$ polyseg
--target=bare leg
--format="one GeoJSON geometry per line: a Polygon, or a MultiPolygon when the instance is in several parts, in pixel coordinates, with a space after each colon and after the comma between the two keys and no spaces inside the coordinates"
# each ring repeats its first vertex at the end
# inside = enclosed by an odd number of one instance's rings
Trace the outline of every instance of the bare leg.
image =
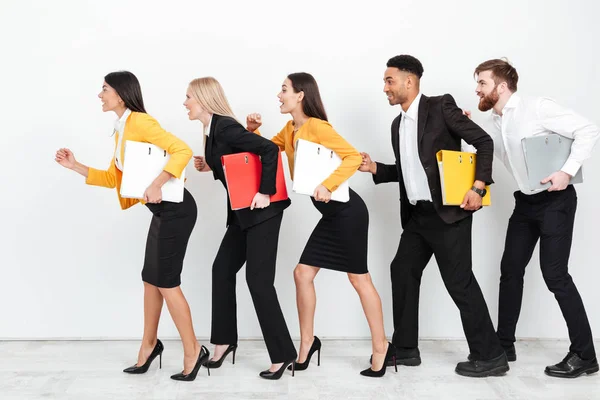
{"type": "Polygon", "coordinates": [[[186,299],[183,294],[179,286],[178,287],[166,289],[162,288],[160,290],[167,304],[168,309],[181,337],[184,350],[184,367],[183,374],[190,374],[197,361],[201,348],[196,338],[193,327],[190,309],[186,299]]]}
{"type": "Polygon", "coordinates": [[[148,283],[144,282],[144,331],[142,341],[138,355],[137,366],[141,366],[146,362],[157,342],[157,333],[163,302],[163,297],[158,288],[148,283]]]}
{"type": "Polygon", "coordinates": [[[373,284],[369,273],[363,274],[354,274],[348,273],[349,280],[359,295],[363,309],[369,325],[372,339],[372,355],[373,353],[372,368],[376,372],[383,367],[388,344],[386,339],[383,321],[383,315],[381,301],[377,291],[373,284]]]}
{"type": "Polygon", "coordinates": [[[314,339],[314,319],[316,304],[316,294],[314,284],[314,280],[320,268],[303,264],[298,264],[294,271],[294,277],[296,288],[296,297],[299,320],[301,339],[300,348],[298,358],[298,362],[302,362],[306,361],[309,351],[314,339]]]}

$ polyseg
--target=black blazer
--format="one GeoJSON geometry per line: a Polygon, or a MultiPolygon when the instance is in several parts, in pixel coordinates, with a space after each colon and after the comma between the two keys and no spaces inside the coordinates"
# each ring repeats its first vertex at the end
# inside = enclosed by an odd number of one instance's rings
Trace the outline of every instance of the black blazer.
{"type": "MultiPolygon", "coordinates": [[[[462,110],[458,107],[450,93],[442,96],[429,97],[422,95],[419,105],[417,126],[419,158],[425,170],[435,210],[446,223],[451,224],[472,215],[474,211],[467,211],[457,206],[443,206],[442,202],[440,178],[436,155],[439,150],[446,150],[461,151],[461,138],[477,149],[477,158],[475,179],[492,185],[493,140],[485,131],[463,114],[462,110]]],[[[391,128],[391,138],[395,159],[395,165],[388,165],[377,162],[377,171],[373,178],[375,184],[390,182],[399,182],[400,192],[400,210],[402,227],[406,226],[412,214],[414,206],[409,202],[402,174],[399,143],[399,129],[402,113],[393,120],[391,128]]]]}
{"type": "MultiPolygon", "coordinates": [[[[259,193],[272,195],[276,193],[276,178],[279,149],[273,142],[247,130],[233,118],[214,114],[212,118],[211,126],[205,149],[206,162],[213,172],[214,179],[221,181],[227,191],[227,185],[221,161],[223,155],[233,154],[243,152],[250,152],[261,156],[262,168],[262,175],[259,193]]],[[[267,208],[250,210],[249,208],[232,211],[229,196],[227,192],[227,226],[237,223],[244,230],[258,224],[279,214],[292,203],[289,199],[271,203],[267,208]]]]}

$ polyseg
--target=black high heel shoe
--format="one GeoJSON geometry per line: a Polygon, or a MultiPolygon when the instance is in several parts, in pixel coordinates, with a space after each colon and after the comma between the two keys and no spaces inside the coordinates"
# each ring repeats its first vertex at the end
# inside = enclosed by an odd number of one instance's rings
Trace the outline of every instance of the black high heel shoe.
{"type": "Polygon", "coordinates": [[[274,372],[269,371],[271,370],[266,370],[259,373],[259,376],[265,379],[272,380],[276,380],[280,379],[284,372],[287,368],[289,366],[291,366],[292,376],[293,378],[295,369],[294,367],[295,363],[295,360],[291,360],[293,361],[284,362],[282,366],[276,371],[274,372]]]}
{"type": "Polygon", "coordinates": [[[227,355],[231,352],[232,352],[232,364],[235,364],[235,356],[237,348],[237,344],[232,344],[234,345],[229,345],[225,352],[224,353],[219,360],[214,360],[208,361],[207,366],[209,368],[219,368],[222,364],[227,355]]]}
{"type": "Polygon", "coordinates": [[[361,375],[369,377],[381,377],[385,376],[387,364],[389,360],[392,360],[396,373],[397,371],[396,356],[396,352],[395,348],[392,344],[388,342],[388,347],[382,368],[378,371],[375,371],[369,368],[360,372],[361,375]]]}
{"type": "MultiPolygon", "coordinates": [[[[296,362],[294,367],[296,371],[302,371],[307,369],[309,365],[312,355],[317,351],[317,356],[318,366],[320,366],[320,353],[322,345],[321,341],[318,337],[314,336],[313,342],[310,349],[306,360],[302,363],[296,362]]],[[[288,370],[292,370],[292,366],[288,366],[288,370]]]]}
{"type": "Polygon", "coordinates": [[[210,376],[210,369],[207,365],[207,362],[210,356],[208,349],[202,344],[200,353],[196,363],[193,369],[189,374],[184,374],[182,370],[182,372],[171,376],[171,379],[179,381],[194,381],[202,365],[206,367],[208,372],[208,376],[210,376]]]}
{"type": "Polygon", "coordinates": [[[157,342],[152,352],[144,364],[140,366],[134,365],[124,369],[123,372],[131,374],[141,374],[146,373],[155,358],[159,355],[159,368],[162,368],[162,354],[164,347],[161,341],[157,338],[157,342]]]}

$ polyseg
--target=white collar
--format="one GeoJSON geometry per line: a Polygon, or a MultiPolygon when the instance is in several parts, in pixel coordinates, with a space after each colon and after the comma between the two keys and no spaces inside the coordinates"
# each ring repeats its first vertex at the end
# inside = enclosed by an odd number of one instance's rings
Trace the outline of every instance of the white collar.
{"type": "Polygon", "coordinates": [[[208,125],[205,130],[204,134],[207,136],[209,136],[213,118],[214,118],[214,114],[212,115],[211,116],[208,125]]]}
{"type": "Polygon", "coordinates": [[[422,94],[420,91],[409,107],[409,108],[405,113],[402,109],[403,118],[404,116],[414,121],[416,121],[418,114],[419,105],[422,94]]]}
{"type": "Polygon", "coordinates": [[[513,93],[505,105],[502,110],[502,115],[499,115],[493,108],[492,111],[492,115],[495,117],[501,118],[506,113],[507,109],[512,109],[517,108],[521,101],[521,97],[519,96],[515,93],[513,93]]]}
{"type": "Polygon", "coordinates": [[[122,130],[123,130],[128,117],[131,113],[131,109],[127,108],[121,117],[114,122],[114,129],[120,133],[121,134],[123,134],[122,130]]]}

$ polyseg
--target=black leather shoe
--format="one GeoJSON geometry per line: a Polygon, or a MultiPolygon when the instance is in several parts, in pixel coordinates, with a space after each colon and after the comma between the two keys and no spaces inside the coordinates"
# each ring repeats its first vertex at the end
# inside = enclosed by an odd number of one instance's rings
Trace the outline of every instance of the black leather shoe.
{"type": "Polygon", "coordinates": [[[147,372],[154,359],[159,355],[159,368],[163,367],[162,366],[162,354],[164,347],[161,341],[157,338],[157,342],[152,352],[143,365],[139,366],[136,364],[123,370],[123,372],[131,374],[142,374],[147,372]]]}
{"type": "Polygon", "coordinates": [[[545,373],[550,376],[554,377],[571,378],[576,378],[583,374],[592,374],[599,371],[599,366],[597,358],[589,360],[583,360],[575,352],[569,352],[565,358],[559,363],[545,368],[545,373]]]}
{"type": "Polygon", "coordinates": [[[237,344],[232,344],[234,345],[229,345],[228,347],[219,360],[214,360],[208,361],[207,366],[208,368],[212,369],[219,368],[222,364],[227,355],[231,352],[232,352],[232,364],[235,364],[235,356],[237,348],[237,344]]]}
{"type": "Polygon", "coordinates": [[[501,355],[490,360],[474,360],[458,363],[455,369],[455,372],[460,375],[470,377],[478,377],[497,376],[504,375],[509,369],[508,361],[505,353],[502,353],[501,355]]]}
{"type": "MultiPolygon", "coordinates": [[[[396,365],[415,366],[419,366],[421,363],[420,352],[418,348],[396,348],[395,352],[396,360],[396,365]]],[[[387,360],[386,366],[390,367],[394,365],[394,361],[390,359],[391,360],[387,360]]],[[[372,355],[369,360],[369,364],[373,363],[372,362],[372,355]]]]}
{"type": "Polygon", "coordinates": [[[297,371],[302,371],[307,369],[309,365],[312,355],[317,351],[317,366],[320,366],[320,354],[322,343],[318,337],[314,336],[313,342],[310,349],[306,360],[302,363],[296,362],[294,366],[290,365],[288,368],[289,371],[293,368],[297,371]]]}
{"type": "MultiPolygon", "coordinates": [[[[509,347],[503,347],[504,350],[506,355],[509,362],[515,362],[517,358],[516,355],[516,350],[514,345],[513,345],[509,347]]],[[[474,361],[475,359],[476,358],[472,355],[474,354],[469,354],[468,359],[468,361],[474,361]]]]}
{"type": "Polygon", "coordinates": [[[259,373],[259,376],[265,379],[272,380],[279,380],[289,365],[291,365],[292,377],[294,376],[294,372],[295,370],[294,366],[295,364],[295,360],[290,360],[292,361],[284,362],[283,364],[277,371],[273,372],[269,370],[266,370],[259,373]]]}

